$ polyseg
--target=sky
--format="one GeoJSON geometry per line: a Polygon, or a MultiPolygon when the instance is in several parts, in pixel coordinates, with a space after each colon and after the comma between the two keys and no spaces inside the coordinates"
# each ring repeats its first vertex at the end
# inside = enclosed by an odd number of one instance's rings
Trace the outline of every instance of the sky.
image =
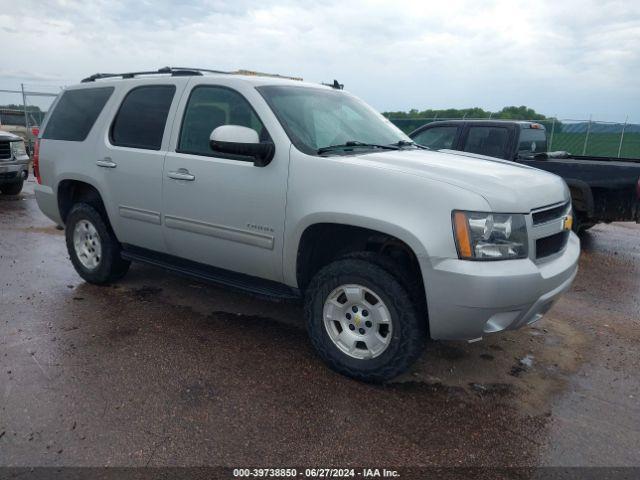
{"type": "MultiPolygon", "coordinates": [[[[585,119],[640,122],[640,1],[573,0],[497,1],[461,0],[384,1],[160,0],[0,0],[0,44],[6,57],[0,64],[0,89],[19,89],[22,82],[28,90],[54,92],[95,72],[155,69],[168,65],[228,70],[245,69],[299,76],[314,82],[341,81],[345,88],[381,111],[419,109],[481,107],[494,112],[508,105],[526,105],[546,115],[567,119],[585,119]]],[[[19,99],[15,96],[0,95],[0,103],[19,99]]]]}

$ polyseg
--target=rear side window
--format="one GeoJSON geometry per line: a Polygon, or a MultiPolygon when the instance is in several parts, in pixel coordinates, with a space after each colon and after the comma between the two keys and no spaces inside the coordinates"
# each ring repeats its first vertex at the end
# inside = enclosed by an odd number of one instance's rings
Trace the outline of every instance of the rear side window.
{"type": "Polygon", "coordinates": [[[112,124],[110,138],[112,145],[153,150],[160,150],[168,114],[175,92],[175,85],[153,85],[134,88],[126,95],[112,124]]]}
{"type": "Polygon", "coordinates": [[[465,146],[464,151],[483,155],[501,158],[504,156],[509,136],[509,132],[507,128],[478,126],[469,128],[469,132],[465,146]]]}
{"type": "Polygon", "coordinates": [[[101,87],[99,88],[90,88],[65,91],[62,95],[51,115],[42,136],[45,139],[72,141],[84,141],[88,135],[96,120],[114,90],[114,87],[101,87]]]}
{"type": "Polygon", "coordinates": [[[427,129],[419,133],[412,138],[417,144],[425,146],[432,149],[452,149],[458,128],[454,126],[443,126],[441,127],[435,127],[427,129]]]}
{"type": "Polygon", "coordinates": [[[520,136],[518,148],[518,153],[525,153],[532,152],[530,153],[547,152],[547,147],[546,134],[545,130],[539,129],[524,128],[520,130],[520,136]]]}

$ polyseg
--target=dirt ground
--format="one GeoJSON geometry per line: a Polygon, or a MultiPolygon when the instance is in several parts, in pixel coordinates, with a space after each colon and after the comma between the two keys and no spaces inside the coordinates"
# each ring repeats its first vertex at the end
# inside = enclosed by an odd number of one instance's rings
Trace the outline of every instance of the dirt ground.
{"type": "Polygon", "coordinates": [[[19,197],[0,197],[0,465],[5,466],[365,466],[640,466],[640,224],[597,225],[583,236],[579,274],[572,288],[539,323],[521,330],[490,336],[478,343],[432,342],[412,371],[384,387],[359,383],[329,371],[314,354],[305,332],[299,305],[265,301],[176,276],[151,267],[135,265],[121,282],[107,288],[85,284],[73,270],[65,249],[64,235],[38,210],[30,183],[19,197]]]}

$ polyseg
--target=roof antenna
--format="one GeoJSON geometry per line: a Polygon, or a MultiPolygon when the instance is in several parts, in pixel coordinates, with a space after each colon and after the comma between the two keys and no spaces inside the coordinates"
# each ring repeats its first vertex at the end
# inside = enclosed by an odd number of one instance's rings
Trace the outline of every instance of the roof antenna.
{"type": "Polygon", "coordinates": [[[334,89],[341,90],[345,89],[344,88],[344,84],[339,83],[338,81],[334,79],[333,83],[323,83],[321,84],[332,88],[334,89]]]}

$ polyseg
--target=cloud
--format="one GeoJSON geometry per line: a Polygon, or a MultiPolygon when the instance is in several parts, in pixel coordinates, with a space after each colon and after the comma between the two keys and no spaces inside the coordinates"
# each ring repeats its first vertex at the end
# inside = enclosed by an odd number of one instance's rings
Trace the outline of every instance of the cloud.
{"type": "Polygon", "coordinates": [[[84,2],[72,0],[45,1],[23,0],[0,14],[0,40],[12,50],[12,72],[35,72],[44,78],[59,78],[62,83],[73,83],[94,72],[152,69],[167,65],[197,66],[221,69],[243,68],[301,76],[312,81],[327,81],[337,77],[347,88],[382,110],[476,106],[495,109],[511,104],[525,104],[548,114],[618,120],[640,111],[640,90],[637,86],[640,69],[640,3],[634,2],[569,0],[561,2],[542,0],[535,2],[449,0],[445,2],[417,1],[285,1],[277,2],[244,0],[146,1],[121,0],[84,2]]]}
{"type": "Polygon", "coordinates": [[[0,68],[0,78],[4,78],[14,80],[18,80],[22,83],[27,82],[43,82],[59,81],[63,78],[60,75],[43,73],[24,70],[17,70],[2,68],[0,68]]]}

